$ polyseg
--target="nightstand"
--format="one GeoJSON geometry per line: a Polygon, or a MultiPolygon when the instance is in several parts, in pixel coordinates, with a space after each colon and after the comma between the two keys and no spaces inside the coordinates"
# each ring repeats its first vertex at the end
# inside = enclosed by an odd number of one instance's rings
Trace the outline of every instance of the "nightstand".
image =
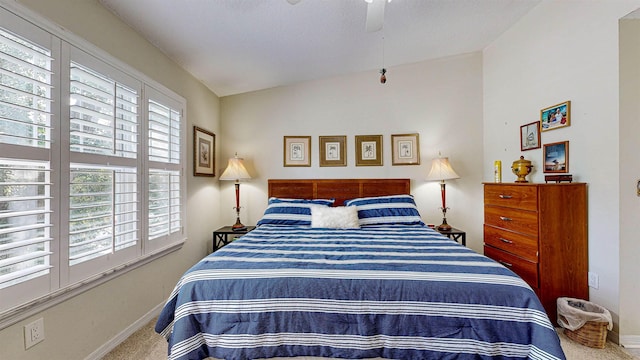
{"type": "Polygon", "coordinates": [[[466,246],[466,232],[459,229],[453,228],[449,230],[438,230],[437,227],[433,229],[453,240],[457,242],[459,242],[464,246],[466,246]]]}
{"type": "Polygon", "coordinates": [[[253,230],[257,226],[247,226],[246,230],[238,231],[234,231],[231,226],[225,226],[213,231],[213,242],[212,251],[214,252],[224,246],[228,244],[237,238],[253,230]]]}

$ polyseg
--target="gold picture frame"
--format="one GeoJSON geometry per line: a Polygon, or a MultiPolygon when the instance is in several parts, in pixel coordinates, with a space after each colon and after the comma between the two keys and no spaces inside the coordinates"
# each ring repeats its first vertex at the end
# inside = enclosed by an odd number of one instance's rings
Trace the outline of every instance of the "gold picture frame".
{"type": "Polygon", "coordinates": [[[412,134],[395,134],[391,135],[392,145],[392,165],[420,165],[419,136],[416,132],[412,134]]]}
{"type": "Polygon", "coordinates": [[[194,134],[193,140],[194,148],[194,176],[206,176],[211,177],[215,176],[215,134],[197,126],[194,126],[193,134],[194,134]]]}
{"type": "Polygon", "coordinates": [[[563,127],[570,126],[571,114],[571,101],[567,101],[545,108],[540,111],[541,131],[543,132],[563,127]]]}
{"type": "Polygon", "coordinates": [[[320,167],[326,167],[345,166],[347,165],[346,154],[346,136],[319,136],[319,149],[320,159],[319,161],[320,167]]]}
{"type": "Polygon", "coordinates": [[[284,167],[311,167],[311,136],[284,136],[283,163],[284,167]]]}
{"type": "Polygon", "coordinates": [[[356,162],[356,166],[383,166],[383,160],[382,156],[383,154],[382,147],[383,135],[357,135],[355,138],[356,162]]]}

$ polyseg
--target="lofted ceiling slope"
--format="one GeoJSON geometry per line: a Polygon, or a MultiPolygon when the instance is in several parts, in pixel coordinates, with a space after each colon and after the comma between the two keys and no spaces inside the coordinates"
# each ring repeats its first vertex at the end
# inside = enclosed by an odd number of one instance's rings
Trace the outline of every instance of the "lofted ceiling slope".
{"type": "Polygon", "coordinates": [[[99,2],[201,81],[220,97],[306,81],[384,68],[391,74],[394,66],[482,50],[540,2],[540,0],[394,0],[385,6],[383,30],[375,32],[366,32],[367,3],[363,0],[301,0],[295,4],[282,0],[99,0],[99,2]]]}

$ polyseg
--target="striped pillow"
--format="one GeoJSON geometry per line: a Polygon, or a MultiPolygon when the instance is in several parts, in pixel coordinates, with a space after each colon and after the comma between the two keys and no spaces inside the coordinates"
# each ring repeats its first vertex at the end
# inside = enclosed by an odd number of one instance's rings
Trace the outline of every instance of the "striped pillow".
{"type": "Polygon", "coordinates": [[[357,206],[358,212],[359,222],[361,226],[372,225],[393,225],[397,224],[412,225],[424,225],[421,219],[412,195],[392,195],[388,196],[358,198],[346,201],[344,206],[357,206]]]}
{"type": "Polygon", "coordinates": [[[257,225],[292,225],[311,226],[311,206],[330,206],[334,203],[334,199],[288,199],[271,197],[268,202],[268,206],[264,213],[262,218],[258,221],[257,225]]]}

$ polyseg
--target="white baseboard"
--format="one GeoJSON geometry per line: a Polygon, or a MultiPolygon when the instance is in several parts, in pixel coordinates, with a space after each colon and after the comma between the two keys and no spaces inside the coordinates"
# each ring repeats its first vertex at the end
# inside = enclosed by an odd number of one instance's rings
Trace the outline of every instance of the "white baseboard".
{"type": "Polygon", "coordinates": [[[620,345],[621,345],[626,348],[640,348],[640,335],[622,335],[624,336],[620,336],[620,345]]]}
{"type": "Polygon", "coordinates": [[[144,326],[150,321],[159,315],[165,303],[164,302],[157,305],[147,313],[126,328],[121,332],[86,357],[85,360],[100,360],[138,330],[144,326]]]}

